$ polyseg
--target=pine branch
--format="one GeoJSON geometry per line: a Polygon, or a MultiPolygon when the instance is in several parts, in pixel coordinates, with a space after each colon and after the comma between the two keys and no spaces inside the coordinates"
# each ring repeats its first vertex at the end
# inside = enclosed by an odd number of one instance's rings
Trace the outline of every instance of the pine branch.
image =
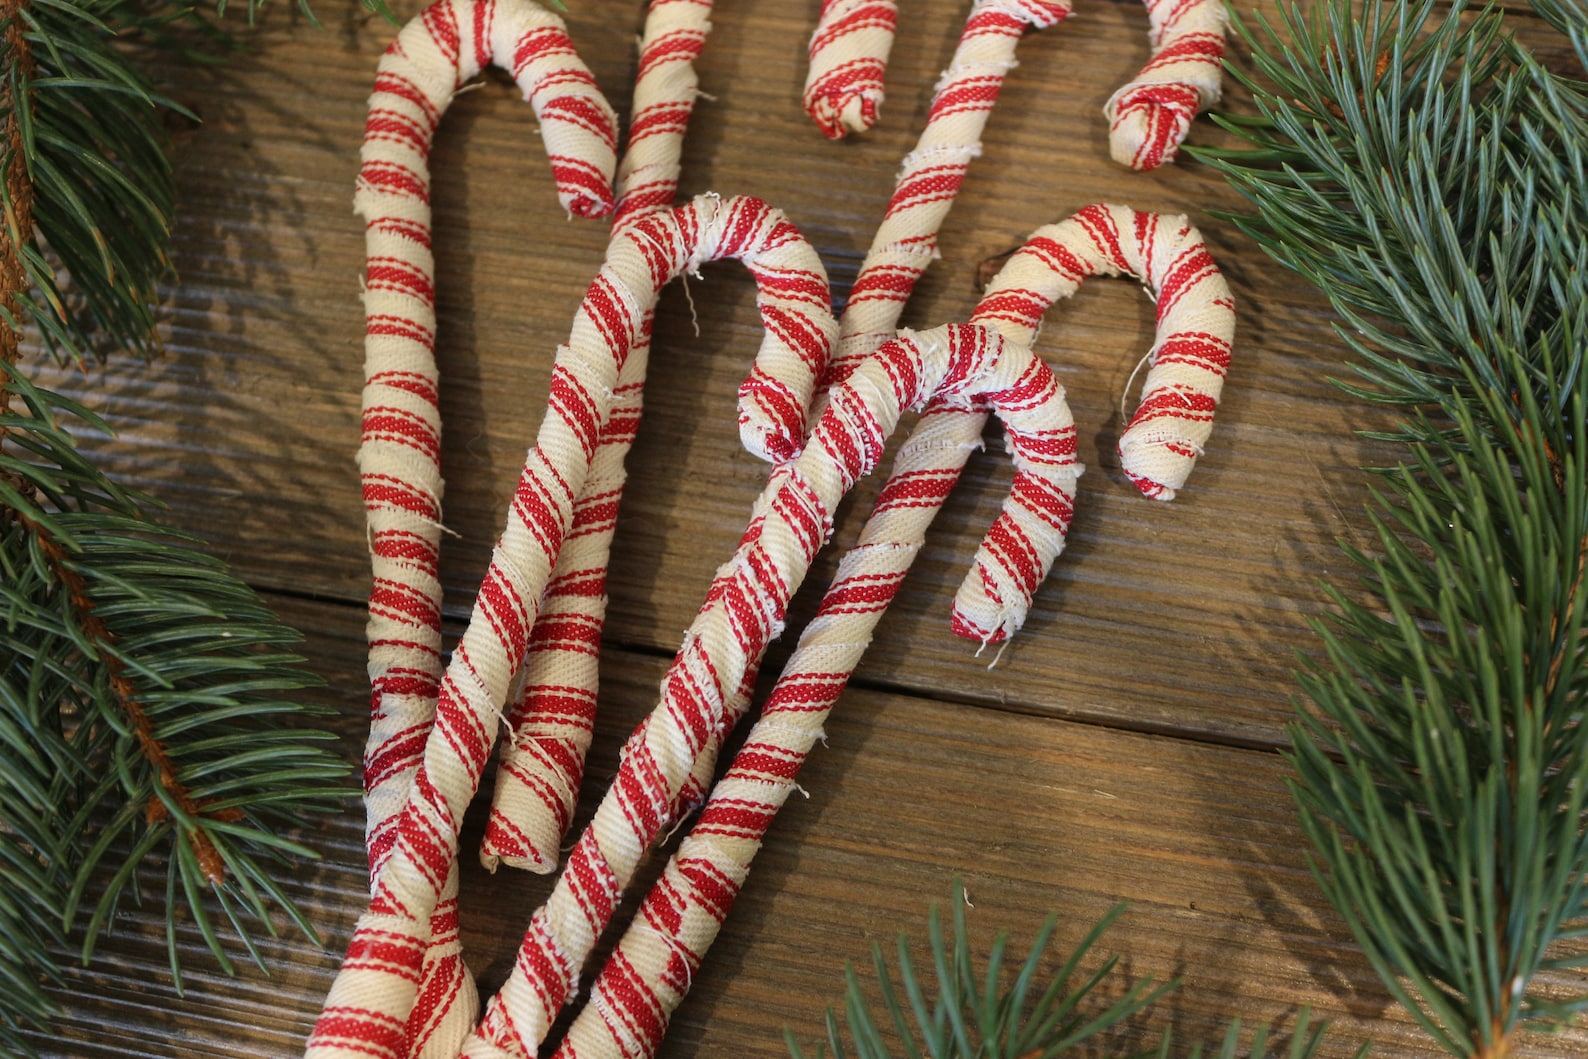
{"type": "MultiPolygon", "coordinates": [[[[917,972],[906,935],[897,939],[897,984],[880,945],[873,947],[873,963],[885,1019],[875,1011],[853,966],[846,964],[845,1025],[859,1059],[923,1059],[1058,1059],[1063,1056],[1096,1055],[1109,1046],[1101,1039],[1141,1016],[1180,985],[1178,980],[1155,986],[1151,978],[1124,985],[1116,981],[1117,955],[1106,956],[1094,970],[1082,972],[1100,938],[1126,909],[1119,904],[1098,920],[1043,987],[1038,985],[1057,925],[1057,916],[1048,916],[1012,980],[1004,971],[1008,934],[998,933],[982,969],[975,969],[963,890],[956,882],[953,898],[952,936],[945,938],[937,904],[929,910],[928,933],[936,990],[929,989],[917,972]]],[[[1321,1050],[1327,1025],[1314,1023],[1304,1008],[1283,1051],[1270,1051],[1271,1028],[1260,1025],[1248,1039],[1237,1019],[1214,1051],[1199,1042],[1183,1053],[1191,1059],[1282,1056],[1291,1059],[1311,1059],[1321,1050]]],[[[826,1016],[826,1043],[835,1059],[845,1059],[845,1036],[832,1009],[826,1016]]],[[[1176,1042],[1166,1031],[1155,1048],[1135,1053],[1136,1059],[1167,1059],[1176,1042]]],[[[784,1033],[792,1059],[804,1059],[804,1054],[790,1031],[784,1033]]],[[[1355,1055],[1360,1059],[1369,1051],[1364,1045],[1355,1055]]],[[[817,1046],[817,1059],[825,1055],[825,1047],[817,1046]]]]}
{"type": "MultiPolygon", "coordinates": [[[[232,968],[209,907],[217,903],[242,945],[257,960],[250,921],[274,934],[267,907],[274,902],[313,938],[313,930],[269,877],[275,865],[314,854],[290,835],[347,800],[346,764],[322,743],[334,737],[306,726],[321,713],[284,696],[316,683],[289,651],[300,637],[276,622],[248,588],[186,538],[144,519],[134,500],[103,477],[75,451],[60,418],[81,412],[6,370],[5,379],[22,406],[0,418],[12,451],[0,451],[0,811],[0,878],[11,903],[0,901],[0,980],[16,987],[0,994],[0,1044],[24,1050],[15,1028],[52,1010],[34,976],[59,979],[55,953],[75,938],[85,961],[113,919],[143,860],[167,849],[167,919],[187,909],[222,968],[232,968]]],[[[173,973],[180,989],[174,931],[167,930],[173,973]]]]}
{"type": "MultiPolygon", "coordinates": [[[[131,38],[178,48],[173,26],[206,28],[210,46],[230,46],[231,38],[207,24],[192,0],[6,0],[9,54],[0,76],[9,136],[8,180],[21,180],[31,193],[20,211],[5,254],[17,257],[25,277],[5,287],[28,295],[4,306],[13,333],[31,329],[55,358],[74,361],[115,350],[148,358],[159,352],[154,313],[161,282],[174,278],[168,254],[174,198],[166,134],[159,119],[163,109],[195,117],[160,92],[137,66],[134,52],[116,43],[131,38]]],[[[384,0],[360,0],[367,9],[391,16],[384,0]]],[[[265,0],[247,0],[247,17],[251,23],[265,0]]],[[[300,9],[312,19],[309,0],[298,0],[300,9]]],[[[224,15],[227,3],[217,0],[216,13],[224,15]]]]}
{"type": "MultiPolygon", "coordinates": [[[[1550,1001],[1534,988],[1538,975],[1581,963],[1560,947],[1588,930],[1588,730],[1581,722],[1588,691],[1588,591],[1588,374],[1588,89],[1547,71],[1507,34],[1499,14],[1456,8],[1436,18],[1434,5],[1328,0],[1309,15],[1286,8],[1282,27],[1239,25],[1255,73],[1237,75],[1252,92],[1260,116],[1222,119],[1252,147],[1196,154],[1225,173],[1257,211],[1234,220],[1278,261],[1302,274],[1330,298],[1355,361],[1356,396],[1406,406],[1407,416],[1390,436],[1407,447],[1370,508],[1377,528],[1374,553],[1347,551],[1363,573],[1368,602],[1332,590],[1336,614],[1320,626],[1325,656],[1301,676],[1312,705],[1292,728],[1295,794],[1324,888],[1390,989],[1440,1045],[1456,1056],[1507,1057],[1523,1027],[1558,1028],[1588,1005],[1588,990],[1550,1001]]],[[[1584,52],[1585,11],[1576,0],[1540,0],[1539,9],[1584,52]]]]}
{"type": "Polygon", "coordinates": [[[314,938],[313,930],[271,878],[281,865],[312,854],[292,834],[351,796],[345,764],[323,744],[331,736],[309,727],[319,713],[291,697],[314,682],[291,651],[298,638],[192,539],[150,520],[138,499],[110,481],[76,450],[69,427],[109,428],[76,405],[29,383],[16,366],[24,335],[60,360],[80,362],[115,349],[146,357],[158,351],[154,312],[159,284],[167,278],[173,188],[159,109],[176,107],[156,92],[120,41],[175,44],[171,26],[198,19],[186,0],[0,0],[0,189],[5,223],[0,236],[0,650],[0,1050],[31,1055],[25,1034],[55,1013],[48,984],[61,982],[60,954],[75,945],[86,962],[146,865],[166,860],[165,910],[173,979],[181,990],[174,923],[185,909],[223,969],[233,969],[214,909],[227,920],[230,936],[257,962],[254,932],[273,931],[272,903],[314,938]]]}
{"type": "Polygon", "coordinates": [[[0,182],[6,238],[0,240],[0,361],[15,365],[19,354],[19,333],[15,322],[20,317],[23,295],[31,285],[20,249],[32,241],[33,223],[33,191],[26,164],[24,126],[18,101],[26,92],[20,83],[32,74],[33,62],[20,15],[23,0],[0,0],[0,38],[8,58],[7,66],[19,75],[0,82],[0,156],[0,182]]]}

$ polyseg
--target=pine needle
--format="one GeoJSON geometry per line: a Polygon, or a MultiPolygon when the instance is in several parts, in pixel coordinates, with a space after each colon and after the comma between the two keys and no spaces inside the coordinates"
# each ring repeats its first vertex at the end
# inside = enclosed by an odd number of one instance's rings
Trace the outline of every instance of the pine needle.
{"type": "MultiPolygon", "coordinates": [[[[927,1005],[928,988],[917,971],[906,936],[897,938],[897,983],[879,945],[873,947],[873,967],[892,1039],[886,1035],[853,965],[845,965],[844,1023],[859,1059],[1052,1059],[1109,1054],[1168,1057],[1175,1041],[1166,1031],[1157,1046],[1145,1052],[1122,1052],[1108,1039],[1130,1037],[1129,1024],[1143,1018],[1158,1001],[1180,986],[1178,979],[1158,986],[1149,978],[1122,985],[1117,979],[1118,956],[1102,957],[1091,971],[1083,973],[1103,935],[1126,910],[1118,904],[1095,923],[1038,993],[1035,986],[1047,966],[1058,917],[1048,916],[1011,981],[1002,962],[1009,940],[1006,932],[997,934],[980,973],[976,973],[962,887],[957,882],[950,905],[954,910],[951,935],[944,934],[938,905],[930,907],[927,930],[937,988],[935,1003],[927,1005]],[[897,999],[901,990],[910,1000],[908,1016],[897,999]]],[[[1206,1054],[1220,1058],[1314,1059],[1322,1047],[1326,1026],[1312,1021],[1309,1010],[1301,1010],[1287,1043],[1272,1041],[1284,1051],[1270,1051],[1272,1028],[1259,1025],[1248,1039],[1238,1021],[1230,1026],[1219,1048],[1206,1054]]],[[[834,1059],[848,1056],[838,1018],[830,1008],[826,1017],[826,1043],[815,1052],[818,1059],[830,1048],[834,1059]]],[[[784,1032],[791,1059],[806,1059],[791,1031],[784,1032]]],[[[1196,1042],[1183,1054],[1202,1059],[1206,1045],[1196,1042]]],[[[1366,1045],[1356,1053],[1358,1059],[1367,1054],[1366,1045]]]]}
{"type": "Polygon", "coordinates": [[[195,540],[149,518],[141,498],[106,477],[76,449],[74,432],[110,430],[87,410],[30,383],[15,364],[24,335],[62,363],[125,353],[149,359],[159,351],[155,312],[159,285],[172,279],[168,255],[174,194],[160,113],[181,108],[155,91],[125,41],[190,51],[175,29],[189,26],[211,46],[230,40],[184,0],[3,0],[0,12],[5,57],[0,77],[0,600],[0,1052],[31,1055],[27,1034],[53,1016],[61,954],[75,949],[86,962],[132,892],[164,859],[166,927],[173,979],[180,992],[177,923],[191,920],[219,966],[230,972],[237,948],[258,964],[255,931],[274,932],[273,907],[315,936],[270,874],[313,853],[294,835],[353,796],[344,763],[315,726],[321,715],[296,695],[315,683],[293,651],[299,639],[195,540]]]}
{"type": "MultiPolygon", "coordinates": [[[[1253,71],[1238,75],[1251,90],[1261,116],[1224,122],[1249,148],[1193,152],[1226,175],[1256,211],[1231,220],[1331,299],[1359,381],[1350,392],[1407,409],[1399,428],[1385,436],[1404,444],[1402,464],[1383,473],[1374,504],[1375,548],[1348,552],[1365,579],[1366,597],[1331,589],[1335,613],[1317,626],[1324,653],[1300,678],[1311,703],[1292,727],[1294,790],[1322,884],[1387,986],[1438,1044],[1453,1055],[1500,1059],[1524,1027],[1558,1028],[1588,1004],[1588,992],[1550,1001],[1534,992],[1535,978],[1570,961],[1556,956],[1558,943],[1582,934],[1588,914],[1588,729],[1581,723],[1588,692],[1588,589],[1588,378],[1588,87],[1547,71],[1508,34],[1498,11],[1329,0],[1310,9],[1282,8],[1281,26],[1236,23],[1253,71]]],[[[1539,0],[1535,7],[1587,59],[1588,10],[1578,0],[1539,0]]]]}

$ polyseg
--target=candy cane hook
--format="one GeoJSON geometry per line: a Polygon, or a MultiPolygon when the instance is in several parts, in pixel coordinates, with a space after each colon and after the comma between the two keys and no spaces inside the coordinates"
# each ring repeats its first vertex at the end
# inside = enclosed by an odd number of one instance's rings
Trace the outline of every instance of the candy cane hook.
{"type": "MultiPolygon", "coordinates": [[[[369,609],[371,729],[363,763],[371,879],[387,859],[395,839],[395,825],[432,725],[441,668],[441,588],[438,573],[442,489],[431,218],[429,156],[436,128],[458,89],[490,64],[510,70],[538,118],[562,205],[572,214],[594,217],[610,211],[617,119],[572,48],[561,20],[527,0],[441,0],[408,23],[382,57],[370,103],[354,208],[366,218],[366,373],[360,465],[374,570],[369,609]]],[[[463,965],[457,937],[456,874],[445,880],[422,951],[427,994],[438,993],[477,1007],[472,978],[463,965]]],[[[418,1005],[419,1018],[396,1029],[401,1053],[427,1055],[437,1040],[433,1003],[418,1005]]]]}
{"type": "MultiPolygon", "coordinates": [[[[1141,398],[1118,443],[1122,470],[1144,496],[1171,501],[1187,479],[1211,432],[1215,410],[1230,362],[1235,326],[1233,298],[1197,230],[1182,217],[1153,214],[1115,205],[1089,205],[1064,221],[1039,229],[999,272],[971,318],[1017,338],[1030,339],[1047,309],[1058,299],[1069,297],[1086,277],[1128,275],[1139,279],[1156,298],[1156,334],[1141,398]]],[[[1002,641],[1019,628],[1025,612],[1020,605],[1040,564],[1012,526],[1005,545],[977,564],[981,576],[965,583],[955,601],[954,626],[958,634],[986,642],[1002,641]]],[[[965,443],[981,437],[986,413],[934,406],[922,420],[943,416],[945,432],[965,443]]],[[[943,448],[935,473],[953,479],[963,466],[964,456],[953,446],[943,448]]]]}
{"type": "MultiPolygon", "coordinates": [[[[759,378],[778,380],[808,400],[836,332],[825,273],[814,251],[782,214],[756,199],[703,196],[686,206],[645,218],[616,238],[576,317],[569,343],[557,351],[549,411],[523,469],[505,531],[499,540],[469,624],[440,685],[433,726],[393,830],[397,838],[376,876],[370,910],[360,920],[309,1046],[310,1059],[403,1055],[403,1028],[413,1014],[434,912],[456,870],[457,835],[465,807],[479,784],[511,679],[522,662],[540,598],[568,527],[594,448],[613,401],[612,385],[661,288],[678,274],[720,257],[740,258],[756,278],[767,335],[758,354],[759,378]],[[802,375],[795,380],[780,364],[802,375]]],[[[741,405],[754,428],[769,438],[801,436],[804,417],[782,403],[752,400],[741,405]]]]}

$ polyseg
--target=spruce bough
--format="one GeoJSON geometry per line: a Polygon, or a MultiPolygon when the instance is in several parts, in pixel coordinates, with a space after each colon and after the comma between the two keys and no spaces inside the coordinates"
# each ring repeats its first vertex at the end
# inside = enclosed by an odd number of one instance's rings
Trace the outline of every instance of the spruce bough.
{"type": "Polygon", "coordinates": [[[60,361],[78,362],[109,353],[147,356],[157,350],[154,309],[167,263],[173,191],[160,112],[180,107],[156,94],[130,57],[129,42],[172,45],[172,24],[199,21],[192,4],[102,0],[0,0],[0,590],[0,1052],[30,1055],[29,1036],[59,1009],[50,988],[73,949],[86,961],[128,895],[153,881],[161,863],[171,970],[180,989],[176,923],[185,910],[221,966],[229,971],[228,936],[258,962],[253,933],[276,930],[268,915],[273,905],[313,937],[313,930],[272,878],[287,862],[313,854],[293,836],[316,814],[338,808],[355,793],[313,710],[295,695],[316,682],[291,651],[300,637],[277,621],[247,586],[202,551],[198,542],[151,519],[146,501],[112,482],[77,449],[73,432],[110,429],[85,409],[30,382],[18,364],[27,339],[60,361]]]}
{"type": "MultiPolygon", "coordinates": [[[[1294,791],[1322,885],[1391,991],[1447,1052],[1476,1059],[1511,1055],[1522,1029],[1561,1027],[1588,1003],[1583,986],[1539,990],[1540,975],[1584,964],[1559,946],[1588,929],[1588,729],[1581,714],[1588,697],[1585,567],[1588,539],[1588,88],[1547,68],[1511,36],[1498,11],[1330,0],[1309,9],[1286,8],[1282,27],[1237,24],[1254,72],[1238,75],[1256,100],[1258,115],[1219,119],[1249,146],[1193,152],[1223,172],[1256,212],[1231,219],[1276,259],[1320,288],[1341,318],[1339,333],[1354,355],[1355,397],[1403,406],[1398,466],[1379,471],[1372,550],[1349,550],[1366,592],[1330,590],[1335,612],[1318,626],[1323,652],[1300,677],[1310,702],[1291,729],[1294,791]]],[[[1588,62],[1588,12],[1575,0],[1538,0],[1537,9],[1588,62]]]]}

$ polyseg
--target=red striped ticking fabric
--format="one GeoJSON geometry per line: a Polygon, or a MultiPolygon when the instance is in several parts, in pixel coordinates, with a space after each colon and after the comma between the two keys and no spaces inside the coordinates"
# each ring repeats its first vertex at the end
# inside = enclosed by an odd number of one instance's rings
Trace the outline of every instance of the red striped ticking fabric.
{"type": "MultiPolygon", "coordinates": [[[[396,826],[432,727],[441,672],[441,589],[438,574],[442,492],[435,308],[428,156],[437,126],[456,91],[489,64],[511,71],[539,119],[561,202],[571,213],[594,217],[610,211],[617,119],[575,53],[559,18],[524,0],[441,0],[405,26],[381,60],[369,108],[355,206],[366,221],[366,370],[360,462],[373,565],[369,613],[371,729],[363,763],[371,878],[381,871],[396,841],[396,826]]],[[[457,935],[455,874],[448,875],[420,946],[427,992],[414,1020],[395,1027],[402,1055],[432,1055],[440,997],[455,998],[458,1006],[477,1007],[472,978],[463,965],[457,935]]]]}
{"type": "MultiPolygon", "coordinates": [[[[1115,92],[1104,109],[1110,125],[1110,154],[1117,162],[1145,172],[1173,160],[1196,114],[1219,100],[1227,19],[1222,0],[1146,0],[1152,57],[1134,79],[1115,92]]],[[[895,0],[824,0],[817,28],[812,38],[803,105],[826,136],[837,139],[852,131],[863,131],[875,123],[884,92],[884,76],[893,43],[897,12],[895,0]]],[[[1012,9],[1030,5],[994,0],[984,5],[1012,9]]]]}
{"type": "Polygon", "coordinates": [[[1110,125],[1110,155],[1117,162],[1145,172],[1173,160],[1197,113],[1213,105],[1220,98],[1227,18],[1223,0],[1145,0],[1149,21],[1149,40],[1153,56],[1133,80],[1114,92],[1103,111],[1110,125]]]}
{"type": "Polygon", "coordinates": [[[620,231],[635,218],[673,207],[680,170],[681,143],[699,91],[694,65],[709,35],[712,0],[651,0],[642,35],[627,146],[618,172],[619,200],[613,228],[620,231]]]}
{"type": "MultiPolygon", "coordinates": [[[[495,789],[480,853],[483,864],[494,870],[498,862],[543,873],[553,871],[577,798],[594,723],[599,682],[599,647],[606,605],[606,573],[625,476],[624,461],[638,429],[650,343],[650,317],[620,371],[612,413],[599,438],[584,492],[575,505],[574,522],[552,575],[533,631],[521,689],[507,713],[510,735],[503,740],[495,789]]],[[[679,174],[683,135],[699,89],[693,65],[709,33],[710,0],[652,0],[643,33],[628,144],[620,162],[614,231],[622,231],[643,217],[672,206],[679,174]]],[[[746,446],[763,458],[787,455],[784,435],[768,435],[741,413],[746,446]]],[[[714,767],[714,756],[707,755],[691,794],[698,804],[714,767]]],[[[777,391],[768,387],[748,400],[766,400],[777,391]]]]}
{"type": "MultiPolygon", "coordinates": [[[[925,539],[930,524],[956,482],[967,454],[979,446],[988,406],[1005,421],[1018,472],[1003,513],[986,538],[956,603],[956,623],[977,628],[1018,629],[1033,592],[1065,543],[1079,474],[1075,430],[1061,390],[1036,358],[1020,385],[971,401],[963,393],[939,396],[904,444],[856,547],[842,558],[836,576],[742,747],[592,987],[592,999],[576,1019],[559,1055],[565,1059],[636,1059],[651,1055],[735,899],[771,822],[796,785],[795,778],[925,539]],[[1012,566],[1008,597],[994,599],[984,585],[1002,582],[1012,566]],[[1034,427],[1030,417],[1040,408],[1045,417],[1034,427]]],[[[1159,300],[1155,370],[1178,364],[1187,371],[1147,383],[1148,394],[1184,386],[1187,396],[1217,394],[1234,333],[1228,293],[1194,230],[1182,221],[1114,206],[1095,206],[1035,233],[993,281],[973,318],[1000,333],[1013,350],[1033,341],[1044,311],[1074,291],[1085,275],[1127,273],[1146,281],[1159,300]]],[[[1202,422],[1180,426],[1205,438],[1202,422]]]]}
{"type": "MultiPolygon", "coordinates": [[[[561,546],[611,404],[618,373],[665,283],[704,261],[732,257],[743,261],[757,281],[767,334],[757,358],[761,377],[807,401],[836,332],[824,270],[816,254],[783,215],[756,199],[703,196],[688,205],[643,218],[615,238],[575,320],[569,343],[559,349],[553,374],[550,407],[520,478],[504,533],[499,539],[467,629],[439,685],[434,722],[393,829],[395,841],[375,877],[370,911],[361,918],[307,1051],[312,1059],[409,1055],[415,1047],[414,1027],[433,1025],[432,1014],[467,1001],[459,978],[425,974],[440,905],[452,890],[461,817],[480,780],[510,683],[523,662],[538,604],[561,546]]],[[[794,416],[781,400],[748,400],[744,406],[766,436],[803,437],[803,408],[794,416]]],[[[523,1054],[512,1026],[486,1019],[492,1043],[464,1042],[462,1055],[523,1054]]],[[[473,1026],[473,1018],[445,1014],[445,1026],[473,1026]]]]}

